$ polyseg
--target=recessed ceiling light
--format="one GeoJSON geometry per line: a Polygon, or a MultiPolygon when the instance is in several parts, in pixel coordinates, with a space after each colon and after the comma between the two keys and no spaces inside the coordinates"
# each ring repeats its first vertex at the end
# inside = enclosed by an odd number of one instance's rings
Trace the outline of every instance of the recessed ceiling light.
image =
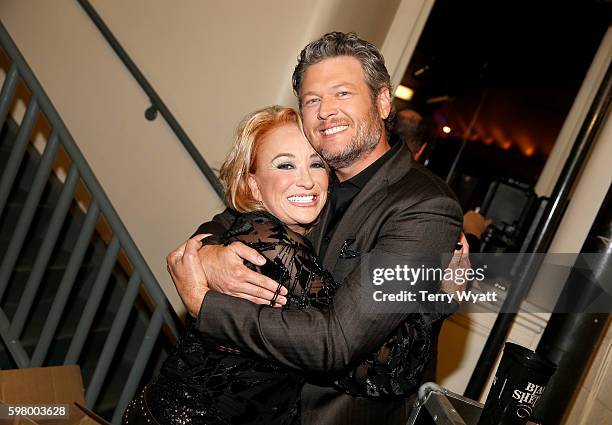
{"type": "Polygon", "coordinates": [[[410,101],[412,98],[414,94],[414,90],[410,89],[410,88],[403,85],[399,85],[395,91],[395,97],[406,101],[410,101]]]}

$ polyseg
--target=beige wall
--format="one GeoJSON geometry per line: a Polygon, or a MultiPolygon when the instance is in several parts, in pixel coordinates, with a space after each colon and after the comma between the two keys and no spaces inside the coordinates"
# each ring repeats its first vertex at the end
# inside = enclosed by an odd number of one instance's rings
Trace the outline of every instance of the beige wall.
{"type": "Polygon", "coordinates": [[[203,1],[197,0],[176,2],[141,0],[96,0],[91,2],[184,127],[204,156],[217,169],[226,155],[236,125],[246,113],[266,105],[277,103],[295,105],[290,79],[300,49],[309,41],[330,30],[354,31],[381,46],[400,0],[377,1],[373,0],[322,0],[310,2],[267,0],[253,2],[237,1],[203,1]]]}
{"type": "MultiPolygon", "coordinates": [[[[235,126],[243,115],[257,108],[274,103],[289,104],[293,101],[289,79],[299,50],[309,41],[330,30],[353,31],[381,46],[401,0],[321,0],[306,2],[277,0],[239,1],[213,1],[185,0],[178,2],[143,0],[93,0],[93,5],[157,91],[212,167],[217,169],[228,151],[235,126]]],[[[166,275],[164,257],[203,221],[222,209],[221,203],[163,120],[147,122],[142,116],[150,102],[77,3],[71,0],[3,0],[0,4],[0,18],[46,90],[144,256],[177,310],[182,312],[182,305],[166,275]]]]}

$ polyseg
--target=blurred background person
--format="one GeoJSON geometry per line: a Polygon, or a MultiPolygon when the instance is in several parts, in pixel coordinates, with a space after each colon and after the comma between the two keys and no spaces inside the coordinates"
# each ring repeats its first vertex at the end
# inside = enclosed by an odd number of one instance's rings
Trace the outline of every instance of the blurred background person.
{"type": "MultiPolygon", "coordinates": [[[[419,113],[411,109],[405,109],[398,112],[395,124],[393,129],[395,134],[401,141],[407,145],[415,161],[424,162],[420,160],[426,159],[426,150],[431,138],[432,124],[419,113]]],[[[463,231],[471,252],[480,252],[480,241],[483,234],[492,221],[475,210],[469,210],[464,214],[463,231]]]]}
{"type": "Polygon", "coordinates": [[[405,109],[398,112],[394,128],[395,133],[408,147],[413,157],[418,162],[423,155],[423,154],[427,146],[429,138],[428,135],[429,129],[429,125],[419,113],[411,109],[405,109]]]}

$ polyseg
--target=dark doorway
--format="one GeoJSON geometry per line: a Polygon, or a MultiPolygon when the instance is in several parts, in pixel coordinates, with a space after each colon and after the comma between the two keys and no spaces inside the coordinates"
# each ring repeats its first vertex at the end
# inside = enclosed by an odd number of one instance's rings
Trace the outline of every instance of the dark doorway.
{"type": "Polygon", "coordinates": [[[421,161],[444,179],[448,178],[460,149],[461,154],[448,180],[466,210],[482,205],[489,186],[498,179],[512,180],[526,187],[534,187],[597,49],[610,22],[612,4],[602,0],[540,1],[474,1],[437,0],[401,82],[415,91],[411,100],[405,101],[395,97],[396,109],[414,109],[431,123],[427,149],[421,161]]]}

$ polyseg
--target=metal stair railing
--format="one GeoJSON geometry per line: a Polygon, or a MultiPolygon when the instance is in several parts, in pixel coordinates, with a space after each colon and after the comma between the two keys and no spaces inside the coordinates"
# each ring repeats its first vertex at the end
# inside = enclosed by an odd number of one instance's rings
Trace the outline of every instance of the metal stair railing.
{"type": "Polygon", "coordinates": [[[30,93],[29,103],[0,182],[0,217],[5,208],[29,142],[36,119],[42,113],[52,129],[22,211],[11,237],[6,253],[0,261],[0,302],[8,286],[10,278],[25,240],[45,185],[50,175],[55,157],[60,144],[72,162],[30,274],[20,298],[16,312],[10,320],[0,307],[0,335],[15,363],[21,368],[42,366],[67,303],[68,297],[88,243],[101,214],[112,231],[112,237],[66,355],[64,364],[73,364],[77,362],[97,311],[113,266],[121,248],[129,261],[133,270],[85,394],[87,406],[93,408],[107,375],[121,337],[139,292],[143,289],[154,306],[147,329],[113,415],[112,423],[120,423],[122,411],[135,394],[163,324],[176,337],[178,332],[170,312],[168,302],[157,281],[50,100],[3,25],[0,22],[0,45],[10,60],[11,65],[0,91],[0,124],[5,122],[18,84],[21,79],[30,93]],[[86,213],[86,217],[51,307],[39,340],[32,355],[28,355],[19,339],[41,284],[42,278],[79,182],[85,185],[92,198],[86,213]]]}
{"type": "Polygon", "coordinates": [[[77,1],[128,70],[150,99],[151,105],[145,112],[146,119],[151,121],[155,120],[158,111],[166,121],[178,139],[218,196],[223,200],[224,194],[222,185],[212,170],[207,162],[195,146],[185,131],[181,126],[164,102],[122,46],[109,28],[88,0],[77,0],[77,1]]]}

